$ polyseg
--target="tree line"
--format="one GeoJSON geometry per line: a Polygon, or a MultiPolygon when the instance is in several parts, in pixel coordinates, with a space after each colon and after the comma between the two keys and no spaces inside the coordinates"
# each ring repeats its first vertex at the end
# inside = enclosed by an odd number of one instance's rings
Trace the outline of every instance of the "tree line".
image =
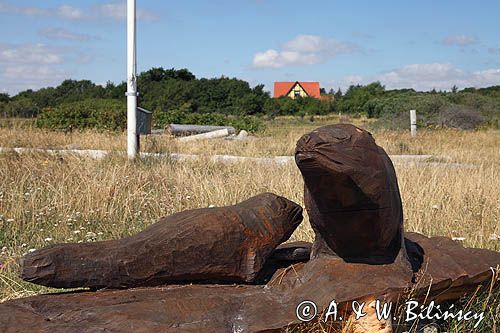
{"type": "MultiPolygon", "coordinates": [[[[412,89],[388,90],[378,82],[365,85],[354,85],[348,88],[344,94],[341,90],[327,92],[322,88],[322,100],[308,97],[293,99],[285,97],[274,99],[264,89],[263,85],[251,87],[248,82],[239,79],[225,77],[206,79],[197,77],[187,69],[166,69],[159,67],[143,72],[138,76],[138,84],[140,91],[139,103],[143,107],[153,111],[154,126],[161,127],[169,123],[228,124],[254,131],[262,127],[262,117],[270,118],[282,115],[292,115],[302,117],[310,115],[324,115],[334,112],[354,116],[365,116],[384,120],[397,119],[410,109],[418,109],[421,125],[429,125],[443,123],[443,116],[450,117],[457,114],[479,119],[483,123],[498,127],[500,104],[500,86],[479,89],[469,88],[458,91],[455,86],[450,92],[442,91],[418,92],[412,89]]],[[[126,83],[115,84],[109,81],[105,86],[98,85],[88,80],[65,80],[59,86],[23,91],[12,97],[6,94],[0,94],[0,117],[36,117],[38,126],[53,128],[83,128],[88,127],[117,130],[125,128],[126,119],[125,100],[126,83]]],[[[397,125],[397,121],[392,121],[393,125],[397,125]]]]}

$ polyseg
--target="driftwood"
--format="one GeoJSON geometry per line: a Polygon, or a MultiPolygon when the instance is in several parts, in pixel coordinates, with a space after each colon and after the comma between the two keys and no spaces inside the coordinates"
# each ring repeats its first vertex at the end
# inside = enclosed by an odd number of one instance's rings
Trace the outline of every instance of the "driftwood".
{"type": "Polygon", "coordinates": [[[228,136],[229,135],[229,131],[225,128],[226,129],[222,129],[195,135],[185,136],[178,139],[179,142],[188,142],[202,140],[210,139],[223,138],[228,136]]]}
{"type": "Polygon", "coordinates": [[[264,265],[267,258],[279,244],[287,240],[302,220],[302,208],[289,200],[266,192],[234,206],[189,210],[166,217],[136,235],[122,239],[91,243],[60,244],[47,247],[26,255],[22,260],[22,278],[27,281],[51,287],[64,288],[84,287],[99,288],[107,287],[120,288],[143,286],[153,286],[177,281],[190,282],[196,281],[213,282],[253,282],[264,265]]]}
{"type": "Polygon", "coordinates": [[[192,125],[174,124],[170,124],[166,126],[165,131],[168,134],[176,136],[185,136],[210,132],[223,129],[227,129],[229,134],[235,134],[236,131],[234,127],[230,126],[220,126],[198,125],[192,125]]]}

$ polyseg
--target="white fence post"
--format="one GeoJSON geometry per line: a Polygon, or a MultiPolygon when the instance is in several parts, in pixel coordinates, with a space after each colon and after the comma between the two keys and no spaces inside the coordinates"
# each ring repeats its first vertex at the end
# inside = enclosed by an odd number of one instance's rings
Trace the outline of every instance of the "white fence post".
{"type": "Polygon", "coordinates": [[[410,110],[410,123],[411,135],[412,137],[416,137],[417,126],[416,115],[416,110],[410,110]]]}

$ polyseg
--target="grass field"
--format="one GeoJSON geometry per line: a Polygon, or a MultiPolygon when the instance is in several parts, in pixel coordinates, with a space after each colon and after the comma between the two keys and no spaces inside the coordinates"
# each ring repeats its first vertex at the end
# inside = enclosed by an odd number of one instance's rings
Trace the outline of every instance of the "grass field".
{"type": "MultiPolygon", "coordinates": [[[[193,208],[233,204],[264,191],[270,191],[286,197],[303,205],[303,182],[295,165],[280,166],[249,163],[230,164],[224,165],[203,160],[192,162],[173,163],[167,160],[145,160],[129,163],[121,156],[111,156],[101,160],[86,159],[68,156],[58,157],[39,154],[18,155],[14,153],[0,154],[0,301],[49,291],[49,289],[25,283],[18,278],[18,259],[25,253],[52,243],[92,241],[116,238],[139,231],[162,216],[193,208]]],[[[422,130],[414,140],[407,132],[385,131],[372,131],[376,141],[390,154],[433,154],[447,157],[454,162],[473,165],[465,168],[395,165],[403,200],[405,229],[429,235],[441,235],[458,238],[464,245],[500,251],[500,131],[488,130],[469,132],[449,130],[422,130]]],[[[334,123],[339,120],[331,116],[310,122],[289,118],[269,122],[266,129],[248,141],[226,141],[222,140],[180,144],[165,136],[156,136],[142,139],[143,150],[154,152],[178,152],[208,154],[232,154],[246,156],[292,155],[298,137],[310,130],[327,123],[334,123]]],[[[126,139],[123,133],[76,132],[70,133],[50,132],[16,125],[0,128],[0,147],[68,148],[124,150],[126,139]]],[[[468,301],[486,309],[486,318],[481,332],[499,332],[500,298],[498,290],[493,290],[486,301],[487,294],[468,301]]],[[[305,221],[292,236],[293,240],[313,240],[312,232],[305,215],[305,221]]],[[[449,328],[453,332],[469,332],[462,325],[449,328]]],[[[359,126],[370,126],[368,120],[355,120],[359,126]]]]}

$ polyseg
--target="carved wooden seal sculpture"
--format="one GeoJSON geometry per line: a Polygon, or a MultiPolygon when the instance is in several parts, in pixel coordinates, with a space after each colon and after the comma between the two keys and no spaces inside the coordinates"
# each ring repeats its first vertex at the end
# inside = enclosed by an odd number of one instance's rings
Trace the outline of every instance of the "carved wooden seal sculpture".
{"type": "Polygon", "coordinates": [[[157,287],[43,295],[13,300],[0,304],[0,327],[6,332],[169,332],[280,332],[289,326],[293,332],[300,323],[297,306],[306,300],[314,302],[319,316],[335,300],[344,318],[348,317],[352,302],[367,302],[367,316],[353,325],[355,332],[392,332],[390,318],[380,323],[376,318],[373,306],[375,300],[394,301],[412,290],[412,297],[423,304],[433,300],[440,302],[458,299],[482,286],[495,282],[493,268],[500,265],[500,253],[483,249],[468,249],[445,237],[428,238],[414,233],[403,234],[400,199],[393,167],[385,152],[376,145],[368,133],[351,125],[325,126],[303,137],[297,145],[297,162],[305,180],[305,200],[316,236],[314,245],[307,243],[281,245],[270,255],[276,244],[287,238],[300,220],[300,208],[283,198],[268,194],[254,198],[235,206],[211,210],[189,211],[167,218],[138,235],[125,240],[72,248],[69,255],[51,248],[25,257],[25,276],[49,276],[45,281],[74,281],[76,272],[82,272],[87,278],[78,280],[78,284],[87,284],[88,276],[92,276],[92,285],[108,285],[109,279],[120,279],[118,286],[155,284],[165,281],[174,281],[179,284],[157,287]],[[266,271],[269,264],[285,266],[277,270],[266,285],[188,285],[194,279],[206,281],[232,279],[252,281],[257,270],[266,271]],[[133,246],[131,250],[122,249],[109,258],[110,264],[89,255],[99,253],[89,248],[94,246],[101,251],[117,247],[120,242],[133,246]],[[99,271],[57,264],[59,256],[96,268],[105,267],[102,272],[107,278],[99,277],[99,271]],[[190,255],[185,259],[179,254],[171,254],[178,249],[190,255]],[[85,256],[83,261],[76,255],[79,248],[85,256]],[[164,261],[165,257],[178,260],[174,262],[164,261]],[[304,262],[312,250],[311,260],[304,262]],[[158,268],[166,266],[169,270],[162,271],[158,268]],[[62,267],[68,268],[71,273],[64,272],[62,267]],[[262,269],[262,262],[267,258],[266,265],[262,269]]]}
{"type": "Polygon", "coordinates": [[[140,286],[153,286],[178,281],[228,282],[250,282],[254,280],[272,251],[281,243],[287,240],[302,220],[302,207],[282,197],[266,192],[233,206],[189,210],[163,218],[143,231],[133,236],[122,239],[91,243],[53,245],[26,255],[22,261],[22,278],[27,281],[47,286],[61,288],[87,287],[98,288],[106,287],[121,288],[140,286]]]}
{"type": "Polygon", "coordinates": [[[385,264],[393,262],[402,249],[404,253],[402,206],[395,172],[391,160],[382,148],[377,145],[369,132],[348,124],[340,124],[321,127],[304,136],[298,141],[295,154],[296,162],[303,176],[305,184],[304,200],[316,238],[313,247],[313,258],[321,253],[335,254],[350,262],[358,262],[374,264],[385,264]]]}

